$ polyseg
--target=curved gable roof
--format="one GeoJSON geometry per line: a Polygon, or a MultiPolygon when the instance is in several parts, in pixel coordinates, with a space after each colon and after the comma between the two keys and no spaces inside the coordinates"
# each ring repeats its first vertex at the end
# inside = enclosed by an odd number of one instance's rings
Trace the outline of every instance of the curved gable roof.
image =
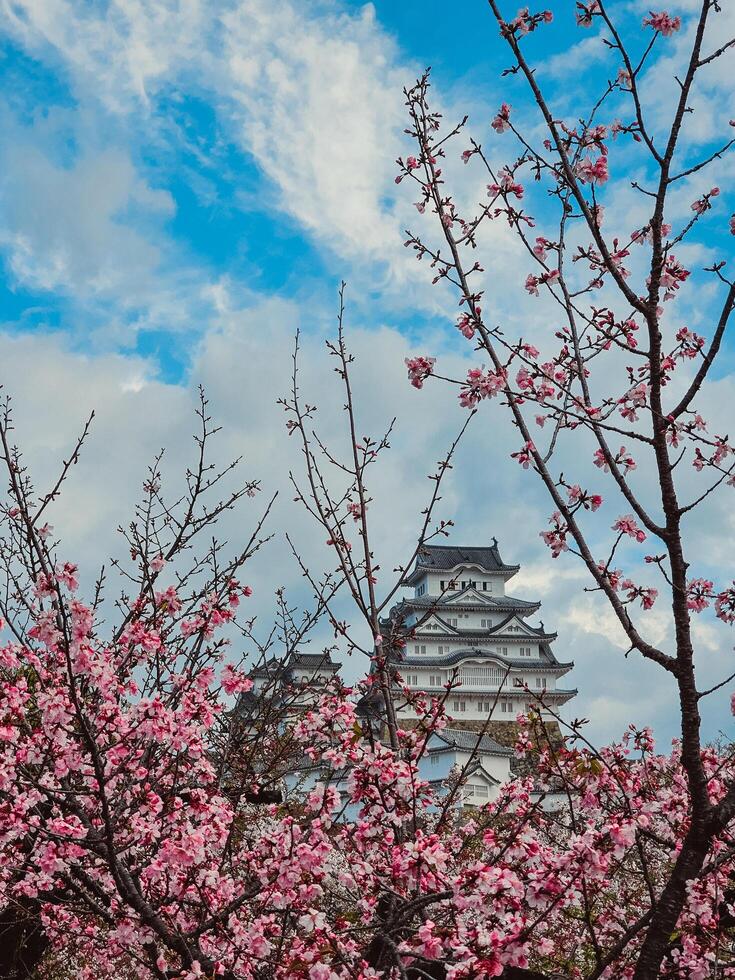
{"type": "Polygon", "coordinates": [[[442,626],[444,631],[443,635],[449,634],[458,636],[460,632],[456,627],[450,625],[443,617],[438,614],[430,611],[414,624],[410,629],[414,636],[431,637],[436,633],[432,634],[431,630],[427,629],[427,625],[432,622],[436,622],[442,626]]]}
{"type": "Polygon", "coordinates": [[[494,637],[508,631],[508,625],[515,620],[523,629],[527,635],[550,642],[557,638],[557,633],[547,633],[542,625],[539,627],[533,627],[529,624],[520,616],[513,611],[504,619],[492,628],[490,635],[494,637]]]}

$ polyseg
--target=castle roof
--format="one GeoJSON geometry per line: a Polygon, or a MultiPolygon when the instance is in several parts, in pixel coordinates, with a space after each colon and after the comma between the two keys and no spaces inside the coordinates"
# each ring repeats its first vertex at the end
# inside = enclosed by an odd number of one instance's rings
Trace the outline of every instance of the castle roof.
{"type": "Polygon", "coordinates": [[[249,691],[241,692],[238,697],[234,710],[235,717],[249,717],[255,714],[261,706],[261,699],[251,690],[249,691]]]}
{"type": "Polygon", "coordinates": [[[403,582],[408,585],[414,584],[426,571],[449,571],[464,565],[474,565],[489,573],[503,573],[509,577],[519,571],[520,565],[507,565],[503,561],[498,548],[497,542],[494,538],[491,546],[470,547],[435,545],[425,545],[419,550],[413,570],[404,577],[403,582]]]}
{"type": "Polygon", "coordinates": [[[442,624],[445,628],[444,633],[434,629],[430,632],[421,632],[417,630],[425,620],[408,627],[404,627],[402,632],[410,634],[412,640],[434,639],[443,640],[471,639],[476,638],[495,641],[501,640],[513,642],[517,640],[522,641],[530,636],[543,642],[552,643],[557,637],[557,633],[547,633],[543,627],[533,627],[524,622],[523,626],[527,632],[510,632],[505,628],[514,617],[510,616],[500,623],[493,627],[483,628],[474,627],[466,628],[451,626],[438,615],[430,615],[431,620],[442,624]]]}
{"type": "Polygon", "coordinates": [[[398,652],[391,653],[390,658],[391,662],[406,667],[446,667],[453,666],[467,659],[474,659],[491,660],[501,665],[526,669],[540,669],[565,673],[574,666],[574,662],[559,662],[548,647],[544,647],[544,653],[548,656],[548,660],[523,658],[508,658],[480,648],[468,648],[456,650],[445,655],[432,657],[424,655],[415,656],[403,655],[398,652]]]}
{"type": "Polygon", "coordinates": [[[513,751],[509,748],[505,747],[486,734],[480,735],[476,732],[447,728],[440,732],[433,733],[433,737],[443,742],[443,746],[431,746],[429,750],[431,754],[456,749],[462,751],[476,752],[480,754],[490,754],[506,756],[513,756],[513,751]]]}
{"type": "Polygon", "coordinates": [[[248,676],[252,679],[255,678],[272,678],[278,675],[284,669],[284,665],[283,661],[273,656],[269,660],[259,664],[251,670],[248,676]]]}
{"type": "Polygon", "coordinates": [[[331,654],[328,650],[320,654],[306,653],[293,653],[288,662],[288,668],[314,669],[328,671],[336,673],[343,664],[332,661],[331,654]]]}
{"type": "Polygon", "coordinates": [[[499,611],[516,610],[528,613],[535,611],[540,608],[541,603],[537,601],[530,601],[508,596],[495,597],[487,593],[480,593],[469,585],[463,590],[446,594],[440,597],[428,595],[404,598],[394,606],[391,612],[400,612],[404,607],[427,610],[458,606],[465,610],[499,611]]]}
{"type": "Polygon", "coordinates": [[[335,674],[342,665],[332,660],[330,651],[319,653],[306,653],[293,651],[287,659],[273,657],[251,669],[249,678],[260,678],[271,679],[281,676],[286,683],[290,680],[290,675],[294,669],[328,671],[335,674]]]}

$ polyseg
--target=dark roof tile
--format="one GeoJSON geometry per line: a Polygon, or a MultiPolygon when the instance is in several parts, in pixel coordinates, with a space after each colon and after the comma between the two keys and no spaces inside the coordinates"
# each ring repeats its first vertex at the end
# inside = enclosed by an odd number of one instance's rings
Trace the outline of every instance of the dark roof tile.
{"type": "Polygon", "coordinates": [[[493,538],[493,544],[489,546],[470,547],[435,545],[426,545],[422,547],[418,554],[414,568],[403,580],[410,584],[423,570],[450,570],[460,565],[469,563],[479,565],[485,572],[516,572],[520,566],[516,565],[508,565],[503,562],[496,540],[493,538]]]}
{"type": "Polygon", "coordinates": [[[448,728],[440,732],[435,733],[435,737],[443,741],[449,746],[460,750],[469,751],[475,750],[480,753],[490,753],[498,755],[511,756],[513,753],[511,749],[502,745],[487,735],[479,735],[475,732],[448,728]]]}

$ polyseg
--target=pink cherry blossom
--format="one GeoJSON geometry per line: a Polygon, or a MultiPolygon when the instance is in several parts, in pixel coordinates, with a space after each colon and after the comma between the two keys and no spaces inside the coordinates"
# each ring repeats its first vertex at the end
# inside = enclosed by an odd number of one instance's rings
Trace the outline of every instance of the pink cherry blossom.
{"type": "Polygon", "coordinates": [[[594,17],[599,15],[599,4],[598,0],[587,0],[587,2],[577,2],[577,8],[576,19],[578,26],[586,28],[592,26],[594,17]]]}
{"type": "Polygon", "coordinates": [[[503,103],[491,123],[492,128],[499,134],[506,132],[510,127],[510,118],[511,106],[506,103],[503,103]]]}
{"type": "Polygon", "coordinates": [[[679,16],[672,17],[665,11],[659,12],[650,12],[649,17],[643,19],[643,26],[651,26],[654,30],[659,32],[666,37],[679,30],[681,26],[681,21],[679,16]]]}
{"type": "Polygon", "coordinates": [[[732,586],[719,592],[716,596],[715,601],[715,610],[717,617],[727,624],[735,623],[735,581],[732,586]]]}
{"type": "Polygon", "coordinates": [[[460,315],[457,324],[457,328],[467,339],[471,340],[475,335],[475,327],[469,314],[465,313],[460,315]]]}
{"type": "Polygon", "coordinates": [[[535,450],[533,442],[529,441],[525,443],[522,449],[517,452],[511,454],[511,458],[514,458],[524,469],[528,469],[532,461],[532,454],[535,450]]]}
{"type": "Polygon", "coordinates": [[[687,606],[690,610],[700,613],[709,606],[713,588],[713,582],[702,578],[698,578],[689,581],[687,585],[687,606]]]}
{"type": "Polygon", "coordinates": [[[551,550],[553,558],[558,558],[562,552],[568,550],[567,538],[568,528],[565,523],[560,512],[556,511],[549,520],[553,528],[549,531],[545,531],[540,534],[545,543],[551,550]]]}
{"type": "Polygon", "coordinates": [[[459,396],[460,405],[465,408],[474,408],[481,400],[494,397],[506,387],[507,379],[504,373],[488,371],[484,371],[479,368],[472,368],[468,370],[466,381],[463,384],[459,396]]]}
{"type": "Polygon", "coordinates": [[[253,681],[231,665],[227,665],[222,669],[221,678],[222,687],[228,695],[243,693],[249,691],[253,688],[253,681]]]}
{"type": "Polygon", "coordinates": [[[56,578],[60,585],[64,586],[71,592],[76,591],[79,585],[79,581],[77,576],[78,570],[76,564],[65,562],[56,566],[55,571],[56,578]]]}
{"type": "Polygon", "coordinates": [[[587,157],[583,158],[577,165],[575,171],[581,182],[593,185],[603,185],[609,178],[607,155],[602,155],[594,160],[587,157]]]}
{"type": "Polygon", "coordinates": [[[350,502],[347,507],[348,512],[355,522],[359,522],[362,518],[364,513],[363,505],[359,502],[350,502]]]}
{"type": "Polygon", "coordinates": [[[405,363],[408,370],[408,376],[414,388],[421,389],[425,380],[433,373],[433,368],[437,358],[422,356],[412,358],[406,358],[405,363]]]}
{"type": "Polygon", "coordinates": [[[625,516],[617,519],[611,528],[618,532],[629,536],[638,542],[642,542],[646,540],[646,535],[644,531],[640,529],[635,520],[632,516],[625,516]]]}
{"type": "Polygon", "coordinates": [[[523,198],[524,192],[524,187],[519,183],[515,181],[512,174],[508,168],[502,168],[498,175],[499,179],[499,183],[492,183],[487,186],[488,196],[493,198],[499,195],[512,195],[519,199],[523,198]]]}

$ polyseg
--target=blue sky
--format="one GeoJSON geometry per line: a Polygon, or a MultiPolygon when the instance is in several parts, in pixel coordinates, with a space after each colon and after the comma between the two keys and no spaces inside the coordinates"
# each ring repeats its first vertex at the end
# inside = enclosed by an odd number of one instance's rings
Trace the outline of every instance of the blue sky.
{"type": "MultiPolygon", "coordinates": [[[[305,332],[305,375],[320,393],[331,378],[320,344],[334,327],[336,283],[349,280],[350,324],[358,351],[367,425],[397,412],[404,420],[383,485],[386,503],[376,507],[377,537],[391,564],[411,539],[427,473],[463,419],[453,396],[440,392],[424,398],[406,386],[402,358],[413,351],[433,352],[465,371],[472,353],[457,342],[454,300],[432,288],[403,245],[403,230],[418,219],[404,188],[394,185],[395,157],[406,152],[401,89],[431,64],[437,102],[451,119],[470,112],[472,131],[490,145],[489,121],[502,100],[512,102],[517,117],[535,126],[534,111],[518,79],[500,80],[508,58],[483,0],[375,3],[228,1],[82,3],[71,0],[21,0],[2,4],[0,60],[0,298],[2,302],[2,380],[17,398],[27,447],[42,472],[90,407],[98,410],[97,432],[74,494],[87,502],[85,521],[63,509],[67,546],[89,561],[132,500],[147,458],[163,442],[182,455],[187,444],[193,386],[204,380],[234,456],[244,451],[256,474],[272,487],[283,483],[281,418],[274,404],[286,381],[290,341],[297,325],[305,332]]],[[[462,451],[444,502],[461,541],[499,537],[509,560],[521,560],[526,570],[518,591],[544,599],[546,620],[559,628],[562,660],[574,655],[581,714],[593,717],[599,737],[612,736],[626,719],[654,720],[665,739],[673,733],[670,693],[646,667],[622,668],[619,644],[570,563],[553,565],[537,536],[549,510],[542,496],[509,461],[514,439],[490,415],[480,418],[462,451]]],[[[559,110],[573,119],[577,100],[601,85],[611,69],[597,31],[575,32],[573,2],[554,2],[555,24],[528,41],[559,110]]],[[[487,258],[489,271],[503,287],[493,295],[494,312],[514,324],[540,315],[521,290],[527,271],[502,235],[487,258]]],[[[722,118],[735,116],[725,67],[709,74],[686,136],[693,153],[713,143],[722,118]]],[[[730,508],[725,505],[697,529],[698,555],[709,573],[728,577],[730,508]]],[[[666,96],[688,28],[661,49],[668,84],[649,92],[650,108],[665,117],[666,96]]],[[[262,591],[299,581],[279,545],[261,569],[262,591]]],[[[637,0],[616,0],[612,5],[624,26],[637,29],[648,8],[637,0]]],[[[717,651],[712,673],[729,661],[732,639],[706,634],[703,649],[717,651]]],[[[306,552],[317,554],[317,538],[284,508],[277,520],[302,530],[306,552]]],[[[728,351],[720,372],[719,408],[730,398],[732,354],[728,351]]],[[[706,329],[709,295],[701,294],[688,313],[706,329]]],[[[635,207],[623,183],[611,209],[617,215],[635,207]]],[[[724,700],[711,712],[710,733],[728,724],[724,700]]],[[[709,247],[724,243],[727,231],[712,218],[709,247]]],[[[732,165],[722,161],[715,177],[725,187],[732,165]]],[[[460,195],[475,193],[459,167],[460,195]]],[[[694,3],[686,0],[670,8],[686,17],[694,3]]]]}
{"type": "MultiPolygon", "coordinates": [[[[157,272],[188,264],[205,280],[227,279],[235,289],[297,297],[328,289],[355,264],[354,246],[346,248],[290,207],[288,181],[280,181],[239,127],[241,115],[224,81],[210,63],[199,73],[192,52],[176,62],[176,50],[161,55],[169,70],[138,81],[135,65],[116,66],[100,92],[98,72],[105,72],[105,44],[134,46],[139,31],[153,52],[168,39],[156,36],[155,5],[132,6],[117,30],[105,24],[104,5],[57,5],[69,27],[65,32],[46,24],[33,5],[18,5],[3,44],[0,69],[5,97],[2,108],[9,141],[23,144],[14,156],[16,172],[5,183],[18,235],[23,235],[23,222],[43,222],[43,206],[19,215],[11,199],[64,192],[64,178],[87,165],[90,178],[105,168],[103,154],[109,151],[118,158],[107,165],[130,166],[130,175],[119,174],[119,193],[101,202],[107,212],[109,236],[97,244],[115,250],[114,230],[132,230],[159,258],[157,272]],[[24,155],[41,154],[35,181],[26,179],[24,155]],[[127,180],[143,182],[160,200],[141,200],[127,180]],[[85,34],[94,39],[96,50],[83,51],[85,34]],[[81,40],[73,40],[75,23],[81,40]]],[[[386,103],[373,128],[390,137],[381,149],[383,178],[405,144],[400,138],[400,89],[431,63],[437,89],[460,105],[463,98],[489,109],[502,94],[497,75],[506,53],[482,2],[459,5],[447,24],[445,4],[426,4],[308,4],[295,7],[288,26],[311,22],[315,45],[320,43],[333,25],[343,26],[346,46],[365,34],[376,50],[369,51],[365,63],[343,64],[344,78],[328,76],[312,83],[340,87],[361,72],[365,95],[376,82],[386,103]],[[454,34],[475,39],[471,46],[451,41],[454,34]],[[380,77],[383,62],[389,69],[392,86],[380,77]]],[[[166,343],[168,309],[155,310],[161,298],[144,294],[136,303],[127,287],[104,289],[95,284],[99,268],[82,267],[77,284],[55,280],[48,270],[14,256],[12,244],[6,249],[2,283],[5,317],[18,329],[60,329],[70,331],[81,344],[98,344],[150,356],[160,378],[175,382],[185,380],[188,368],[184,345],[166,343]],[[100,336],[100,319],[118,317],[123,326],[112,340],[100,336]]],[[[367,320],[386,313],[395,325],[409,329],[413,313],[401,302],[385,302],[384,291],[361,282],[360,298],[367,320]]],[[[374,205],[395,212],[396,194],[389,183],[372,188],[374,205]]],[[[563,20],[544,34],[544,50],[562,50],[566,34],[563,20]]],[[[66,227],[46,249],[73,250],[75,229],[66,227]]],[[[205,308],[202,319],[175,327],[196,334],[207,326],[205,308]]],[[[369,256],[380,284],[388,262],[369,256]]],[[[267,21],[270,15],[255,5],[253,16],[267,21]]],[[[205,18],[216,25],[218,5],[205,18]]],[[[286,131],[269,138],[289,142],[286,131]]],[[[280,54],[284,72],[294,67],[280,54]]],[[[238,9],[236,5],[221,5],[221,13],[238,9]]],[[[394,232],[401,234],[400,220],[394,220],[394,232]]],[[[47,3],[48,20],[56,6],[47,3]]]]}

